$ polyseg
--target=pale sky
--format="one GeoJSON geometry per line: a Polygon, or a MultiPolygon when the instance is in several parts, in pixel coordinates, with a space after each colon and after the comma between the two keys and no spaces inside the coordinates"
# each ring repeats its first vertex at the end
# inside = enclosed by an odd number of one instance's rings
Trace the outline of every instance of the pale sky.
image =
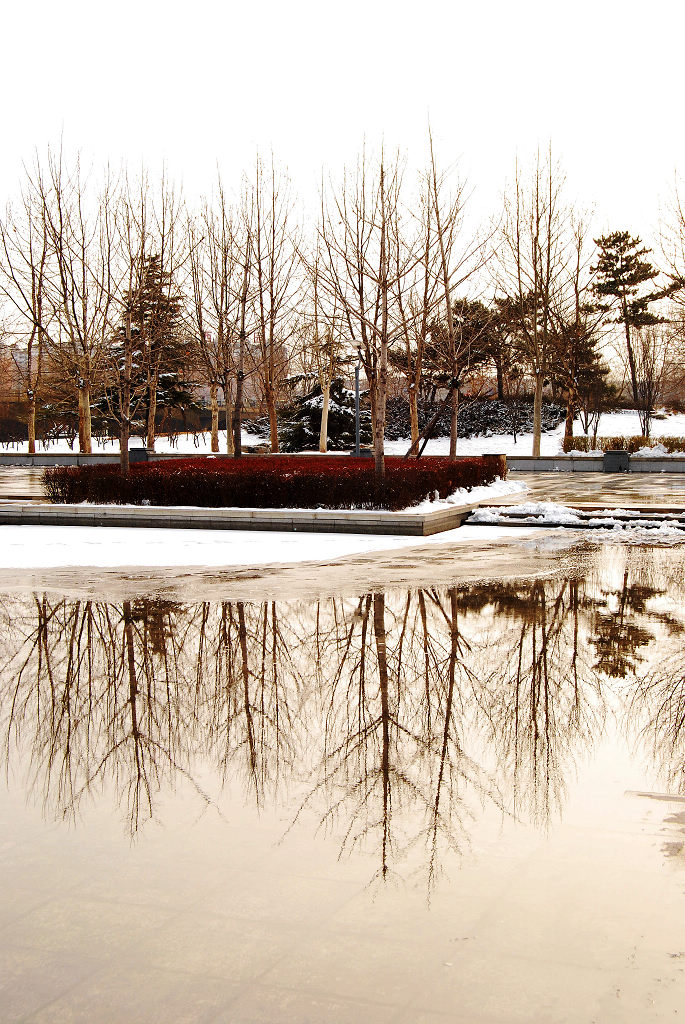
{"type": "Polygon", "coordinates": [[[0,74],[2,82],[4,142],[0,173],[0,206],[15,193],[23,162],[64,134],[66,151],[81,149],[89,160],[159,166],[163,160],[191,194],[210,190],[218,162],[225,184],[238,186],[241,171],[251,165],[257,147],[287,167],[300,194],[314,196],[323,167],[333,173],[355,160],[365,136],[369,146],[401,146],[413,163],[423,164],[429,118],[442,165],[455,163],[473,191],[472,207],[485,217],[496,211],[505,181],[512,176],[516,155],[525,162],[550,141],[566,172],[569,197],[595,209],[597,232],[625,228],[651,242],[677,169],[685,176],[685,135],[682,129],[682,46],[685,12],[683,0],[594,0],[526,0],[440,3],[435,0],[341,0],[336,4],[298,0],[254,3],[208,0],[124,0],[106,5],[93,0],[28,0],[3,11],[4,43],[0,74]]]}

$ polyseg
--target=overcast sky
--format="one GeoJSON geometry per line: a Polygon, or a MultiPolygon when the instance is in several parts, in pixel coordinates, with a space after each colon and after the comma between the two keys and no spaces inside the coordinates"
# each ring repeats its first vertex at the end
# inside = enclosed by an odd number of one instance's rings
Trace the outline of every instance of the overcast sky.
{"type": "Polygon", "coordinates": [[[90,159],[158,165],[163,161],[191,194],[210,189],[217,163],[230,186],[253,161],[256,148],[273,151],[303,195],[314,195],[323,169],[335,173],[345,161],[354,162],[365,135],[369,146],[400,146],[414,163],[423,162],[429,118],[442,165],[455,163],[473,191],[472,209],[485,216],[494,211],[517,154],[524,162],[550,141],[566,172],[569,197],[595,209],[597,232],[624,227],[654,242],[661,204],[666,203],[677,169],[685,176],[682,51],[685,5],[681,0],[594,0],[502,0],[459,2],[384,0],[289,0],[237,3],[232,0],[122,0],[109,4],[88,0],[27,0],[4,10],[2,81],[4,143],[0,177],[2,203],[15,192],[23,162],[63,134],[67,151],[81,149],[90,159]]]}

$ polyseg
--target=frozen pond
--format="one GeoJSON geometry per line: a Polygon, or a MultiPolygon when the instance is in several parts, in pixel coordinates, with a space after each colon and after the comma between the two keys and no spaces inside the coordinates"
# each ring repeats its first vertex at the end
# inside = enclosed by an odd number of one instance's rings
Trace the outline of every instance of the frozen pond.
{"type": "Polygon", "coordinates": [[[306,565],[294,576],[191,578],[165,591],[143,578],[55,576],[51,586],[12,587],[5,576],[0,603],[0,724],[6,776],[0,788],[2,899],[0,907],[0,1016],[3,1021],[448,1022],[614,1022],[670,1020],[685,1004],[685,549],[591,543],[556,537],[547,556],[522,543],[510,550],[512,565],[481,561],[480,575],[458,549],[448,572],[443,548],[430,551],[441,572],[419,564],[404,585],[389,571],[369,586],[369,566],[308,582],[306,565]]]}

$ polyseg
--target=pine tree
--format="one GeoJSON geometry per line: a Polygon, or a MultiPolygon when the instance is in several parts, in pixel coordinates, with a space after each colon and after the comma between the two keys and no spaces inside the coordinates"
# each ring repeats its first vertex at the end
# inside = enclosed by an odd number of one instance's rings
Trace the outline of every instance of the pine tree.
{"type": "Polygon", "coordinates": [[[596,296],[608,300],[603,306],[604,309],[617,309],[618,313],[615,322],[624,326],[633,400],[639,407],[639,385],[632,333],[633,329],[657,324],[663,320],[648,309],[651,303],[664,296],[666,292],[653,289],[645,292],[644,286],[654,283],[660,272],[645,258],[652,250],[642,246],[641,238],[633,238],[628,231],[615,231],[594,241],[599,248],[597,266],[592,268],[597,277],[594,289],[596,296]]]}
{"type": "Polygon", "coordinates": [[[159,407],[187,407],[195,404],[184,380],[184,374],[188,363],[189,349],[182,322],[183,300],[175,288],[171,274],[163,269],[159,255],[152,255],[145,260],[142,287],[132,309],[132,327],[139,337],[147,376],[147,393],[145,402],[147,413],[147,443],[150,448],[154,447],[156,413],[159,407]]]}
{"type": "MultiPolygon", "coordinates": [[[[313,390],[295,402],[291,409],[285,412],[281,438],[281,451],[294,452],[305,450],[318,450],[322,413],[324,402],[321,385],[317,385],[313,390]]],[[[355,403],[354,392],[346,389],[341,379],[335,377],[331,382],[328,415],[328,448],[333,451],[342,451],[353,448],[355,441],[355,403]]],[[[362,408],[360,418],[360,439],[365,446],[372,441],[371,418],[368,409],[362,408]]]]}

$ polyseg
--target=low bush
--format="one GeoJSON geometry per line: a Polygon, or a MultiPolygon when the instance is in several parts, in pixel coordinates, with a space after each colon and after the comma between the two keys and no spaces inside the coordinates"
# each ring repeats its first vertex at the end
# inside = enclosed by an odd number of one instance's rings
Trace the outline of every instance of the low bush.
{"type": "Polygon", "coordinates": [[[96,503],[168,505],[211,507],[310,508],[376,508],[394,510],[410,506],[436,494],[443,499],[460,487],[469,488],[506,476],[505,456],[485,455],[459,458],[456,462],[434,456],[406,461],[400,457],[387,457],[385,482],[379,492],[375,484],[373,459],[352,457],[258,456],[229,459],[187,458],[133,465],[127,477],[122,477],[117,465],[102,465],[52,468],[45,471],[46,493],[55,503],[96,503]]]}
{"type": "Polygon", "coordinates": [[[644,447],[653,447],[657,444],[661,444],[671,453],[685,451],[685,438],[679,437],[657,437],[647,438],[641,435],[625,437],[626,436],[600,437],[594,438],[583,435],[570,438],[564,441],[564,451],[579,451],[583,452],[596,451],[623,450],[633,454],[644,447]]]}

